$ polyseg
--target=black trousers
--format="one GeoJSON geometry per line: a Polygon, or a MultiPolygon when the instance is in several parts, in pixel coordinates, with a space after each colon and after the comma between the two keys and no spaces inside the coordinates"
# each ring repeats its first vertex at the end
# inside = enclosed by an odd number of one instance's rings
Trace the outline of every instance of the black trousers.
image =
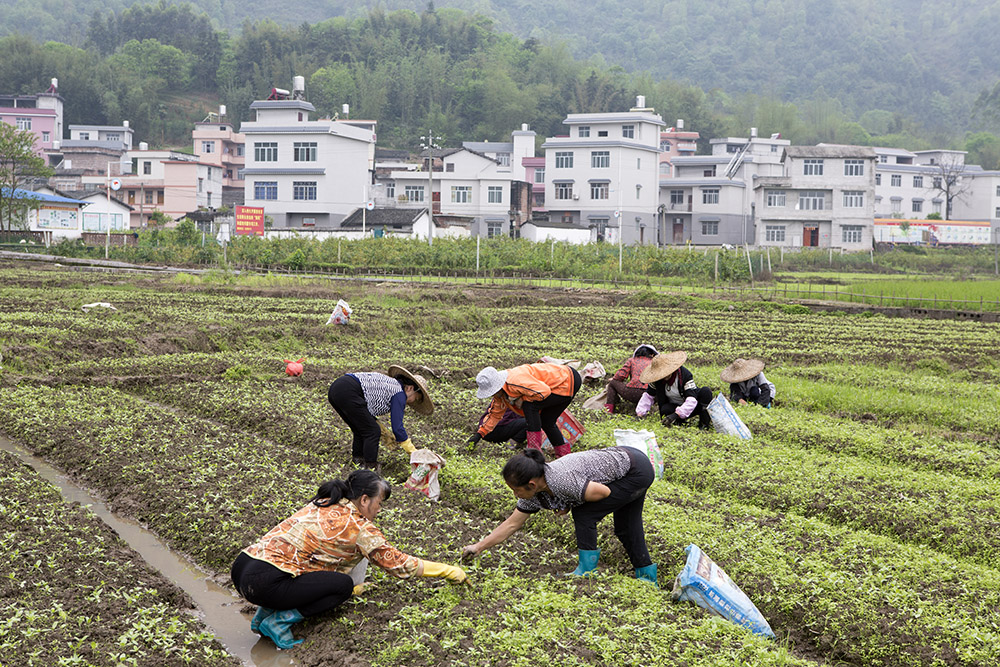
{"type": "Polygon", "coordinates": [[[248,601],[256,605],[277,610],[297,609],[305,617],[323,613],[340,605],[352,596],[354,583],[350,575],[330,571],[310,572],[295,576],[283,571],[271,564],[241,552],[231,568],[231,578],[238,592],[248,601]]]}
{"type": "MultiPolygon", "coordinates": [[[[696,396],[697,404],[694,410],[689,417],[699,416],[699,427],[704,428],[712,428],[712,423],[711,418],[706,409],[713,399],[713,393],[711,389],[702,387],[697,390],[696,396]]],[[[661,417],[674,413],[676,409],[682,403],[674,403],[669,401],[660,405],[659,409],[661,417]]],[[[678,418],[678,423],[685,423],[688,419],[682,419],[678,418]]]]}
{"type": "Polygon", "coordinates": [[[353,459],[362,459],[366,462],[375,463],[378,459],[381,431],[377,420],[369,411],[360,382],[352,376],[346,375],[334,380],[328,391],[328,399],[331,405],[353,432],[352,453],[353,459]]]}
{"type": "Polygon", "coordinates": [[[597,523],[606,516],[613,513],[614,532],[624,547],[634,569],[652,565],[645,539],[642,514],[646,491],[655,479],[652,465],[644,454],[635,448],[623,447],[630,457],[631,467],[625,476],[608,484],[611,494],[603,500],[584,503],[572,509],[578,550],[597,550],[597,523]]]}
{"type": "Polygon", "coordinates": [[[522,445],[526,440],[526,422],[525,418],[518,417],[507,422],[499,424],[489,433],[484,438],[485,440],[497,443],[502,443],[512,439],[522,445]]]}
{"type": "Polygon", "coordinates": [[[556,424],[557,419],[570,404],[582,385],[582,378],[576,370],[571,368],[573,375],[573,390],[571,396],[563,396],[552,394],[540,401],[525,401],[522,406],[526,417],[526,430],[540,430],[544,431],[553,447],[564,446],[565,441],[560,430],[556,424]]]}

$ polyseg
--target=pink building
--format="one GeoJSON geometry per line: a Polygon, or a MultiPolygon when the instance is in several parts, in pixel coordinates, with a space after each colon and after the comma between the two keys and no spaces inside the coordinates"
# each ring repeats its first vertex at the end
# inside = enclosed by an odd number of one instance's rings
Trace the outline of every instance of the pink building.
{"type": "Polygon", "coordinates": [[[522,158],[522,163],[525,173],[524,177],[525,181],[531,184],[532,190],[532,213],[547,213],[545,201],[545,156],[540,157],[526,157],[522,158]]]}
{"type": "Polygon", "coordinates": [[[58,150],[63,136],[63,99],[57,92],[58,79],[52,79],[52,84],[46,92],[35,95],[0,95],[0,120],[14,126],[18,129],[30,131],[37,136],[35,147],[37,155],[42,156],[58,150]]]}
{"type": "Polygon", "coordinates": [[[244,193],[245,143],[244,135],[235,131],[233,125],[225,121],[219,120],[212,121],[211,117],[218,117],[213,112],[208,120],[196,123],[192,135],[194,153],[202,164],[209,164],[219,168],[222,175],[223,198],[217,205],[237,203],[242,205],[244,193]]]}
{"type": "Polygon", "coordinates": [[[684,119],[678,119],[676,127],[671,127],[660,133],[660,175],[664,177],[673,177],[672,161],[675,157],[695,155],[697,150],[697,141],[700,137],[699,132],[683,131],[684,119]]]}

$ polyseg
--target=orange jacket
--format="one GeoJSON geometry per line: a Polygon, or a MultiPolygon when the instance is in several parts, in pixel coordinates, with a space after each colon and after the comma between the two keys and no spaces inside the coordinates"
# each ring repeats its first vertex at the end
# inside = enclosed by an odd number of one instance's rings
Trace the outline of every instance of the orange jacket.
{"type": "Polygon", "coordinates": [[[482,436],[489,434],[501,420],[505,412],[509,409],[522,416],[525,414],[523,409],[513,404],[508,397],[516,399],[520,398],[527,402],[535,402],[543,400],[554,394],[561,396],[573,396],[574,381],[573,370],[570,366],[548,363],[524,364],[508,370],[507,380],[503,386],[503,394],[493,398],[485,418],[477,432],[482,436]]]}

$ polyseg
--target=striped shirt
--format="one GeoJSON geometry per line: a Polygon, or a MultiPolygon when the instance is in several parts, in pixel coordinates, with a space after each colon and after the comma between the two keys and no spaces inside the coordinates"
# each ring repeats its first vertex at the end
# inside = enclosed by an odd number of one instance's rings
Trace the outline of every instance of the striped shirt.
{"type": "Polygon", "coordinates": [[[267,562],[284,571],[296,576],[307,572],[332,571],[348,574],[365,556],[388,573],[400,578],[408,578],[415,575],[420,562],[418,558],[406,554],[393,547],[373,523],[361,515],[351,501],[343,498],[339,503],[320,508],[311,502],[270,531],[255,544],[243,551],[252,557],[267,562]]]}
{"type": "Polygon", "coordinates": [[[587,451],[569,454],[545,465],[544,476],[550,493],[541,492],[529,499],[518,499],[516,509],[526,513],[534,513],[541,509],[568,510],[584,503],[584,494],[590,482],[607,484],[625,476],[631,468],[631,459],[623,447],[612,447],[604,449],[587,451]]]}
{"type": "Polygon", "coordinates": [[[403,415],[406,403],[406,395],[400,382],[396,379],[382,373],[374,372],[349,373],[359,382],[370,413],[375,417],[390,414],[390,420],[394,436],[399,443],[407,440],[408,436],[403,426],[403,415]]]}

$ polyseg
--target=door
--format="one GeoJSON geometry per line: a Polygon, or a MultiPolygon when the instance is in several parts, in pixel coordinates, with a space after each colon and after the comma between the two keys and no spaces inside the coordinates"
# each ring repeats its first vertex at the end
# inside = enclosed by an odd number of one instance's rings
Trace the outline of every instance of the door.
{"type": "Polygon", "coordinates": [[[683,220],[679,219],[675,219],[673,223],[673,244],[678,245],[682,245],[684,242],[684,227],[683,220]]]}
{"type": "Polygon", "coordinates": [[[804,227],[803,245],[806,247],[817,247],[818,245],[819,234],[818,227],[804,227]]]}

